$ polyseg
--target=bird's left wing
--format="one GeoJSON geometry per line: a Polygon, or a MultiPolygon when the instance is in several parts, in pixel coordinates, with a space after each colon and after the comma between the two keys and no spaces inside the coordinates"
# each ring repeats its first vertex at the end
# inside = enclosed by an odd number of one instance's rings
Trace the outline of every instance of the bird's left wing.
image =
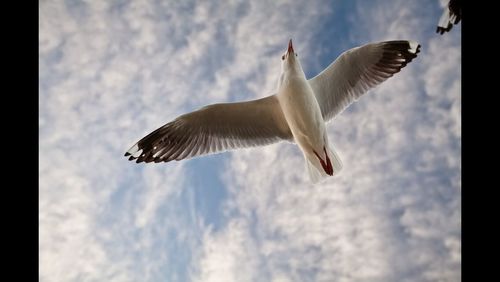
{"type": "Polygon", "coordinates": [[[292,141],[293,137],[275,94],[261,99],[246,102],[214,104],[180,116],[174,120],[157,129],[139,141],[129,149],[125,156],[130,156],[129,160],[136,160],[136,162],[168,162],[174,160],[180,160],[238,148],[266,145],[284,140],[292,141]]]}
{"type": "Polygon", "coordinates": [[[373,43],[354,48],[347,51],[342,54],[332,63],[328,67],[315,77],[308,81],[313,90],[320,107],[324,121],[329,121],[370,89],[383,82],[398,72],[416,57],[420,47],[418,43],[410,41],[387,41],[385,42],[373,43]]]}

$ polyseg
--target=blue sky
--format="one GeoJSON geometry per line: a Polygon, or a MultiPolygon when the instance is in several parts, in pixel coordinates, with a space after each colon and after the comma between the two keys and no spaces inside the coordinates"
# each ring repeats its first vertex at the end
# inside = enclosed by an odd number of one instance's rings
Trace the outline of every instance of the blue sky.
{"type": "Polygon", "coordinates": [[[39,221],[40,281],[460,281],[461,275],[461,26],[455,26],[449,34],[437,35],[434,31],[445,3],[436,0],[410,1],[388,0],[360,1],[41,1],[39,13],[39,221]],[[275,92],[280,69],[280,58],[291,37],[307,77],[315,76],[345,50],[370,42],[397,39],[417,40],[422,46],[420,55],[398,74],[367,94],[327,125],[329,138],[342,158],[345,167],[341,174],[318,185],[310,185],[301,151],[289,142],[241,150],[178,162],[146,165],[128,162],[123,153],[145,135],[179,115],[211,103],[255,99],[275,92]]]}

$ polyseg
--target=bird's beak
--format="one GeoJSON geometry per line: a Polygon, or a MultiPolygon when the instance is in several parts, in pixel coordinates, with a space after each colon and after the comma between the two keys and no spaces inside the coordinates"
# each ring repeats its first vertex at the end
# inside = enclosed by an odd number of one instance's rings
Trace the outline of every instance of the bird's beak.
{"type": "Polygon", "coordinates": [[[294,51],[292,43],[292,39],[290,39],[288,46],[288,54],[293,53],[294,53],[294,51]]]}

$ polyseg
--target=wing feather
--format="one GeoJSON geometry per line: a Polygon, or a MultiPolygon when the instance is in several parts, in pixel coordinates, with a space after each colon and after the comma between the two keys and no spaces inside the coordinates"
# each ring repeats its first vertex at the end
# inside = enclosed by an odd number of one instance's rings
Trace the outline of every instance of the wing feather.
{"type": "Polygon", "coordinates": [[[322,115],[325,121],[329,121],[370,89],[380,84],[398,72],[416,57],[420,50],[420,44],[410,41],[386,41],[384,42],[374,43],[368,44],[348,50],[342,54],[324,70],[315,77],[309,80],[309,82],[314,92],[321,109],[322,115]]]}
{"type": "Polygon", "coordinates": [[[168,162],[174,160],[180,160],[233,149],[265,145],[285,140],[292,141],[293,137],[275,95],[272,95],[261,99],[246,102],[215,104],[204,107],[198,110],[181,116],[150,133],[139,141],[126,152],[125,156],[130,156],[128,160],[136,160],[136,162],[168,162]]]}

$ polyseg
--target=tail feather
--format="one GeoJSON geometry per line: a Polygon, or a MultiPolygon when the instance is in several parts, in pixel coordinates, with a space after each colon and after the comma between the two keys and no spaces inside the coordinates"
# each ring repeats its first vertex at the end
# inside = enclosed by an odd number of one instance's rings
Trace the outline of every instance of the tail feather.
{"type": "Polygon", "coordinates": [[[327,150],[332,163],[332,166],[334,171],[334,175],[338,174],[342,169],[343,168],[343,164],[338,154],[334,149],[333,145],[330,144],[328,149],[327,150]]]}
{"type": "MultiPolygon", "coordinates": [[[[305,156],[307,171],[308,171],[311,182],[315,184],[320,182],[329,176],[322,165],[320,160],[315,156],[313,155],[310,157],[305,156]]],[[[331,166],[333,167],[333,172],[332,176],[337,175],[341,170],[343,166],[342,162],[339,156],[330,143],[329,148],[326,148],[327,153],[329,158],[331,162],[331,166]]]]}
{"type": "Polygon", "coordinates": [[[319,183],[320,182],[326,178],[328,176],[320,166],[319,170],[308,158],[304,158],[306,159],[306,165],[309,175],[309,177],[312,183],[315,184],[319,183]]]}

